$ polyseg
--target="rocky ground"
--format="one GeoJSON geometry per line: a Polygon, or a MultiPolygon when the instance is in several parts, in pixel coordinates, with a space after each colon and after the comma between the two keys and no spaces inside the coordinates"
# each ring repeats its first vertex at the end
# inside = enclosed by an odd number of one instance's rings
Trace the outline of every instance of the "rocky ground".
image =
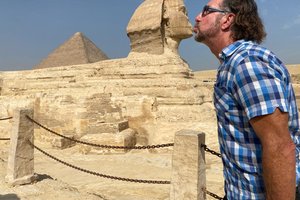
{"type": "MultiPolygon", "coordinates": [[[[108,179],[92,175],[73,169],[55,161],[39,152],[35,150],[35,171],[39,176],[39,180],[33,184],[14,187],[10,187],[5,181],[9,142],[5,141],[0,141],[0,200],[42,200],[84,200],[148,200],[169,200],[169,195],[170,185],[160,185],[137,183],[126,182],[108,179]]],[[[171,176],[172,149],[158,151],[138,150],[133,150],[125,154],[109,154],[105,155],[89,154],[83,154],[79,151],[80,146],[76,146],[63,150],[53,149],[50,145],[36,141],[35,144],[54,156],[64,161],[79,167],[92,171],[104,174],[135,179],[170,180],[171,176]]],[[[217,156],[206,154],[207,170],[207,189],[221,196],[223,195],[223,185],[221,161],[217,156]]],[[[218,149],[216,137],[216,129],[214,123],[199,124],[198,128],[207,133],[206,142],[213,149],[218,149]]],[[[207,196],[207,199],[214,199],[214,198],[207,196]]]]}

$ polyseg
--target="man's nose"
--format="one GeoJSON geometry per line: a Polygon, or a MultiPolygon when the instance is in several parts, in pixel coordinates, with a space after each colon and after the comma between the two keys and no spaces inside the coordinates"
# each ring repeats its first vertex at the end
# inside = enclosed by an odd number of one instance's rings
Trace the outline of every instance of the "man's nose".
{"type": "Polygon", "coordinates": [[[201,18],[202,13],[200,13],[196,16],[195,21],[195,22],[199,22],[201,18]]]}

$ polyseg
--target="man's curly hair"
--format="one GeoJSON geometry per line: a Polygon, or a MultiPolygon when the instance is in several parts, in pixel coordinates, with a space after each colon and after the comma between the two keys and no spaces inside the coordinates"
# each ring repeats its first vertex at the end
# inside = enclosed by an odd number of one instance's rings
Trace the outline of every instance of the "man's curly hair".
{"type": "Polygon", "coordinates": [[[241,39],[250,40],[255,42],[260,43],[265,39],[266,35],[265,29],[261,19],[258,13],[258,11],[256,3],[254,0],[223,0],[223,4],[220,6],[224,9],[228,10],[236,15],[235,18],[233,25],[231,26],[232,36],[235,41],[241,39]]]}

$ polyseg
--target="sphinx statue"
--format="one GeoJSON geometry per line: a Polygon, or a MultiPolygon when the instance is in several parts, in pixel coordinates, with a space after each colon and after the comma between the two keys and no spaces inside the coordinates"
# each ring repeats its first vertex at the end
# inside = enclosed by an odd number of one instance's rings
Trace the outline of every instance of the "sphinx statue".
{"type": "MultiPolygon", "coordinates": [[[[34,108],[34,116],[50,129],[60,127],[59,129],[75,138],[80,138],[84,141],[106,142],[110,145],[132,145],[136,143],[144,145],[164,143],[173,141],[175,132],[181,130],[183,126],[199,127],[199,121],[205,117],[209,118],[214,115],[211,106],[211,97],[209,89],[204,87],[194,77],[187,63],[178,55],[178,47],[181,41],[192,36],[192,27],[189,22],[183,0],[144,0],[134,13],[127,27],[127,31],[131,46],[131,51],[127,58],[111,59],[85,64],[81,63],[14,73],[0,73],[1,110],[9,116],[19,106],[34,108]]],[[[52,141],[52,135],[44,136],[44,130],[36,128],[35,135],[42,141],[52,141]]],[[[75,36],[75,44],[85,47],[90,42],[78,43],[84,37],[78,32],[75,36]]],[[[13,123],[8,128],[0,125],[0,135],[4,137],[9,134],[13,123]]],[[[66,144],[64,139],[58,139],[52,144],[62,148],[66,144]]],[[[61,55],[56,54],[60,59],[64,54],[66,49],[75,49],[67,45],[68,48],[62,48],[61,55]]],[[[82,147],[83,152],[90,151],[84,147],[82,147]]],[[[81,52],[86,48],[82,48],[75,52],[81,52]]],[[[94,149],[96,153],[102,150],[94,149]]]]}
{"type": "Polygon", "coordinates": [[[131,51],[129,55],[136,53],[145,53],[157,55],[166,54],[170,54],[178,55],[178,48],[181,40],[188,38],[192,36],[192,26],[189,21],[186,10],[183,0],[145,0],[136,10],[130,20],[127,27],[127,34],[130,40],[131,46],[131,51]]]}

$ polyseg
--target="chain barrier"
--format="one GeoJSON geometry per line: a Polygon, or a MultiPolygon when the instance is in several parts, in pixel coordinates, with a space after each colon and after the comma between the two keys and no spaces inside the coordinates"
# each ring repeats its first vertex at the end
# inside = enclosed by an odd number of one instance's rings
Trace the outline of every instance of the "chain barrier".
{"type": "Polygon", "coordinates": [[[74,142],[83,144],[91,146],[103,148],[110,149],[148,149],[161,148],[174,146],[174,143],[170,143],[157,145],[139,146],[135,146],[131,147],[127,146],[118,146],[104,145],[91,143],[79,140],[74,139],[63,135],[56,132],[44,126],[38,122],[31,118],[27,115],[26,114],[27,119],[28,119],[42,128],[56,135],[72,141],[74,142]]]}
{"type": "Polygon", "coordinates": [[[8,117],[4,118],[1,118],[0,121],[8,120],[14,118],[12,117],[8,117]]]}
{"type": "MultiPolygon", "coordinates": [[[[122,146],[101,145],[82,141],[71,138],[58,133],[44,126],[38,122],[26,115],[27,119],[44,129],[49,132],[63,138],[70,140],[74,142],[83,144],[96,147],[112,149],[147,149],[160,148],[174,146],[174,143],[170,143],[157,145],[139,146],[130,147],[122,146]]],[[[80,171],[87,173],[105,178],[123,181],[140,183],[157,184],[169,184],[172,182],[168,181],[144,180],[119,177],[108,175],[103,174],[91,171],[72,165],[57,158],[49,154],[41,149],[30,143],[31,145],[42,153],[51,158],[65,165],[80,171]]],[[[210,153],[220,158],[221,158],[221,154],[208,148],[207,145],[203,144],[201,146],[205,151],[210,153]]],[[[224,199],[215,194],[205,189],[206,194],[207,194],[214,198],[219,200],[223,200],[224,199]]]]}
{"type": "Polygon", "coordinates": [[[207,192],[205,193],[212,197],[219,200],[223,200],[225,199],[211,192],[206,190],[207,189],[202,189],[207,192]]]}
{"type": "Polygon", "coordinates": [[[211,154],[216,156],[220,158],[221,158],[221,154],[208,148],[207,145],[203,144],[201,144],[201,147],[203,147],[205,151],[211,153],[211,154]]]}
{"type": "Polygon", "coordinates": [[[139,183],[156,184],[169,184],[172,182],[168,181],[165,181],[149,180],[133,179],[120,177],[108,175],[103,174],[78,167],[61,160],[49,154],[33,144],[29,141],[28,141],[30,145],[45,155],[67,166],[77,170],[97,176],[105,178],[117,180],[122,181],[139,183]]]}
{"type": "MultiPolygon", "coordinates": [[[[0,121],[8,120],[14,118],[12,117],[8,117],[4,118],[1,118],[0,121]]],[[[0,141],[6,141],[10,140],[10,138],[0,138],[0,141]]]]}
{"type": "MultiPolygon", "coordinates": [[[[201,144],[201,147],[204,148],[204,152],[205,151],[212,154],[213,155],[217,156],[217,157],[221,158],[221,154],[208,148],[207,145],[203,144],[201,144]]],[[[206,191],[206,195],[207,194],[214,198],[219,200],[223,200],[225,198],[220,197],[217,195],[211,192],[206,190],[207,189],[202,189],[206,191]]]]}

